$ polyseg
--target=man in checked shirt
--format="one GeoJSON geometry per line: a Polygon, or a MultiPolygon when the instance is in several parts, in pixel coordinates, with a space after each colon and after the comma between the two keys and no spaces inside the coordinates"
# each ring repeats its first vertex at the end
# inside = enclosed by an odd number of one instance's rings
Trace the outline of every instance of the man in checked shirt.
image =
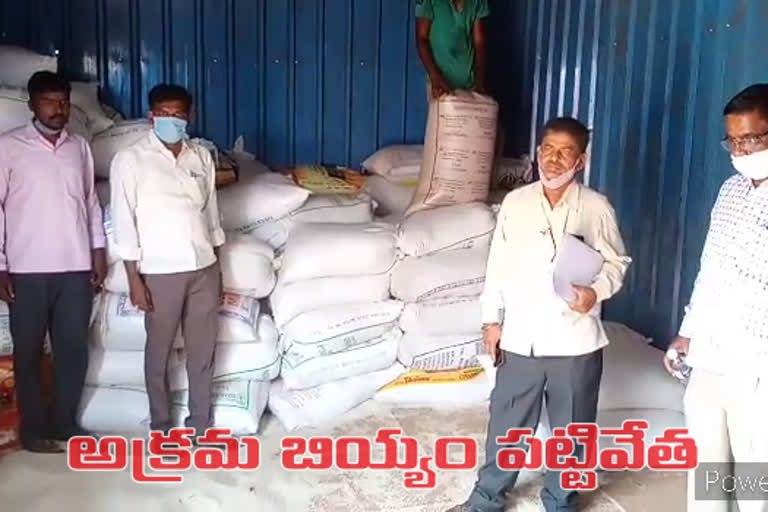
{"type": "MultiPolygon", "coordinates": [[[[727,463],[761,462],[764,471],[768,464],[768,432],[766,428],[768,405],[768,84],[758,84],[745,89],[728,103],[724,112],[727,135],[723,142],[738,173],[727,180],[722,187],[711,215],[710,226],[692,296],[677,337],[670,346],[686,356],[687,364],[693,368],[685,397],[685,410],[688,427],[697,444],[699,463],[719,463],[723,474],[727,463]]],[[[707,492],[708,501],[696,500],[695,487],[704,487],[705,471],[693,471],[689,475],[687,511],[726,511],[734,497],[722,491],[717,497],[707,492]]],[[[746,501],[737,495],[741,512],[768,511],[768,502],[764,499],[746,501]]],[[[740,465],[732,468],[736,473],[749,468],[740,465]]],[[[665,357],[664,364],[672,372],[672,362],[665,357]]]]}

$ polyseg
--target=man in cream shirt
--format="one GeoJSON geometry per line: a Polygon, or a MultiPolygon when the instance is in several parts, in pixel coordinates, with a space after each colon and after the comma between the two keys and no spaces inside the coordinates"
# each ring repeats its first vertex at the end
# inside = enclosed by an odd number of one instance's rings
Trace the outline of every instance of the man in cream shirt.
{"type": "MultiPolygon", "coordinates": [[[[484,338],[488,352],[496,356],[498,367],[496,385],[490,400],[490,422],[486,443],[486,464],[480,468],[477,481],[468,501],[453,508],[450,512],[500,512],[504,510],[504,494],[514,486],[518,473],[497,468],[496,455],[502,447],[495,440],[514,428],[537,428],[544,398],[552,427],[564,427],[571,423],[594,423],[602,370],[602,350],[608,343],[600,318],[601,304],[620,291],[629,263],[614,211],[606,198],[574,180],[585,164],[590,132],[579,122],[569,118],[558,118],[547,123],[543,129],[538,154],[540,181],[512,192],[503,201],[491,247],[482,302],[484,338]],[[555,257],[564,234],[577,236],[603,256],[604,264],[590,287],[574,287],[572,302],[567,302],[555,293],[553,279],[555,257]]],[[[559,473],[549,472],[541,497],[547,512],[577,510],[576,493],[561,489],[559,473]]]]}
{"type": "Polygon", "coordinates": [[[150,403],[151,429],[166,431],[172,427],[170,394],[167,383],[166,368],[179,324],[184,337],[189,383],[189,415],[185,426],[195,429],[197,435],[203,435],[210,423],[214,350],[217,334],[221,287],[218,250],[225,240],[218,213],[215,184],[215,169],[210,151],[188,140],[186,130],[192,103],[190,94],[179,86],[159,85],[150,92],[149,99],[153,129],[142,141],[114,156],[111,171],[111,201],[116,252],[124,262],[129,279],[131,300],[146,316],[145,380],[150,403]]]}

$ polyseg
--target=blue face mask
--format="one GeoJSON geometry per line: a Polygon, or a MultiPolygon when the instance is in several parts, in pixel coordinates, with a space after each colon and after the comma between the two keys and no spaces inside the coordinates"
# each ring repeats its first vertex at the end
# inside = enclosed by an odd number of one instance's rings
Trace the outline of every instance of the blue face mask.
{"type": "Polygon", "coordinates": [[[181,141],[186,134],[186,130],[188,123],[186,120],[174,117],[154,117],[154,131],[157,137],[162,141],[168,144],[175,144],[181,141]]]}

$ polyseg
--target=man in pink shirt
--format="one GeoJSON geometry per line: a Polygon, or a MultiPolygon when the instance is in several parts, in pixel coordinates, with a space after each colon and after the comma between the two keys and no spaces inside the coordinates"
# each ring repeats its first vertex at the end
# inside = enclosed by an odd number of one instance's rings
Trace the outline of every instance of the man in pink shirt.
{"type": "Polygon", "coordinates": [[[30,123],[0,136],[0,299],[9,304],[11,334],[13,339],[16,388],[20,415],[20,439],[23,447],[32,452],[54,453],[63,451],[56,441],[65,441],[76,435],[87,434],[77,424],[76,418],[88,364],[87,339],[94,291],[99,291],[106,273],[105,242],[102,213],[95,191],[93,161],[88,142],[78,135],[66,132],[70,109],[70,84],[52,72],[38,72],[29,81],[30,109],[34,115],[30,123]],[[42,396],[40,364],[46,333],[50,335],[55,367],[55,405],[49,412],[42,396]]]}

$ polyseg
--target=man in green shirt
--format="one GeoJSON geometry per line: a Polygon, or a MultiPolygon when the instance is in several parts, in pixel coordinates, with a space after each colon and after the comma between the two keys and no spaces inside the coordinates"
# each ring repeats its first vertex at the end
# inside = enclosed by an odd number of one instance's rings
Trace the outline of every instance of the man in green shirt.
{"type": "Polygon", "coordinates": [[[487,0],[417,0],[416,12],[419,55],[428,75],[432,96],[437,98],[456,89],[467,89],[486,94],[486,53],[485,20],[490,14],[487,0]]]}

